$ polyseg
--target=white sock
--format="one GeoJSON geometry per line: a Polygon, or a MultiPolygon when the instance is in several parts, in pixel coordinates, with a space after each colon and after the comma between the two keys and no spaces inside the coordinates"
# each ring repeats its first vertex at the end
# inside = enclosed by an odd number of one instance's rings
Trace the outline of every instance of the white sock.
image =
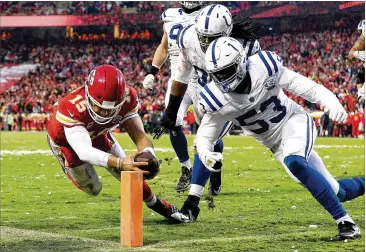
{"type": "Polygon", "coordinates": [[[351,217],[347,214],[347,215],[344,216],[337,220],[336,221],[337,225],[338,224],[342,222],[347,221],[352,223],[355,224],[351,217]]]}
{"type": "Polygon", "coordinates": [[[151,206],[155,205],[155,204],[157,201],[157,199],[155,195],[154,195],[152,199],[149,201],[145,201],[145,203],[146,205],[151,207],[151,206]]]}
{"type": "Polygon", "coordinates": [[[197,196],[197,197],[201,198],[203,194],[204,190],[204,187],[200,185],[195,184],[191,184],[190,191],[189,190],[189,195],[197,196]]]}
{"type": "Polygon", "coordinates": [[[181,166],[184,166],[188,168],[189,169],[193,168],[192,167],[189,159],[186,161],[181,163],[181,166]]]}

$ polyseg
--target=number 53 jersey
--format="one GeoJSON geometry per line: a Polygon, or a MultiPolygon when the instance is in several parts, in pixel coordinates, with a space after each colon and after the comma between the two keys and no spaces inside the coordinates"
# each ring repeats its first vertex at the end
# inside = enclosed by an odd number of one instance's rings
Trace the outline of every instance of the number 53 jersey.
{"type": "Polygon", "coordinates": [[[56,103],[53,110],[53,114],[48,125],[47,130],[49,136],[58,146],[67,146],[69,145],[66,139],[64,131],[64,127],[84,126],[87,129],[92,140],[99,136],[104,134],[130,118],[139,116],[138,111],[139,106],[137,93],[134,88],[126,86],[126,99],[119,113],[107,124],[101,125],[94,121],[89,114],[86,104],[85,90],[83,86],[68,94],[56,103]]]}
{"type": "Polygon", "coordinates": [[[282,59],[274,53],[267,51],[259,51],[259,53],[248,58],[248,71],[246,77],[247,81],[250,77],[251,87],[250,92],[246,94],[233,93],[224,93],[219,90],[216,85],[212,82],[207,85],[202,90],[199,97],[199,109],[205,113],[206,118],[202,121],[201,126],[207,127],[203,134],[209,134],[207,128],[218,128],[227,121],[233,121],[236,125],[240,126],[260,142],[268,148],[272,148],[277,143],[281,140],[282,128],[286,121],[290,118],[292,114],[299,110],[303,110],[302,107],[286,96],[282,89],[283,88],[300,93],[310,91],[308,90],[296,90],[298,85],[287,75],[287,71],[297,74],[282,66],[282,59]]]}

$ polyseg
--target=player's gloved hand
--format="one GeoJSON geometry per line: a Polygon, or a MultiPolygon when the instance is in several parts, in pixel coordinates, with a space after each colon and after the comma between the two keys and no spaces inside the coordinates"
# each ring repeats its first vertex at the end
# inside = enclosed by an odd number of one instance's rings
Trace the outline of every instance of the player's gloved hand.
{"type": "Polygon", "coordinates": [[[206,167],[206,168],[212,172],[217,172],[221,171],[223,157],[222,153],[218,152],[207,152],[203,154],[200,156],[201,160],[206,167]]]}
{"type": "Polygon", "coordinates": [[[164,132],[168,129],[174,130],[177,118],[177,115],[175,114],[171,114],[166,112],[163,116],[160,122],[160,125],[155,128],[154,127],[153,135],[153,139],[159,139],[164,132]]]}
{"type": "Polygon", "coordinates": [[[325,113],[328,114],[329,118],[334,121],[338,122],[343,123],[347,121],[348,114],[340,103],[337,103],[332,106],[327,108],[327,106],[324,110],[325,113]]]}
{"type": "Polygon", "coordinates": [[[147,89],[151,90],[153,87],[153,85],[155,78],[152,74],[147,74],[144,79],[143,82],[143,86],[146,90],[147,89]]]}
{"type": "Polygon", "coordinates": [[[119,162],[119,167],[116,168],[118,168],[122,171],[141,171],[144,175],[148,175],[149,173],[148,171],[144,171],[139,169],[139,167],[144,166],[148,166],[148,162],[135,162],[135,157],[140,153],[136,152],[134,152],[130,154],[125,158],[120,158],[119,162]]]}
{"type": "Polygon", "coordinates": [[[365,89],[364,84],[362,87],[358,89],[358,99],[360,102],[365,100],[365,89]]]}
{"type": "Polygon", "coordinates": [[[152,64],[150,68],[151,70],[148,72],[147,72],[143,81],[143,87],[150,90],[153,88],[153,84],[155,80],[155,75],[159,72],[159,68],[155,66],[152,64]]]}

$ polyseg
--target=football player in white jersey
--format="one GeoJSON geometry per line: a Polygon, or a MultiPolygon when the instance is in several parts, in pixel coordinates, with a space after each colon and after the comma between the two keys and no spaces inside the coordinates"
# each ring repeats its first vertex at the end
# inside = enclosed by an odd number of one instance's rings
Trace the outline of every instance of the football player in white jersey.
{"type": "MultiPolygon", "coordinates": [[[[208,6],[201,10],[196,19],[196,23],[188,26],[181,31],[178,41],[180,52],[177,65],[178,69],[177,73],[173,82],[169,104],[159,127],[156,129],[154,138],[158,138],[164,133],[165,129],[174,126],[173,122],[176,120],[178,109],[183,97],[188,93],[193,101],[197,124],[202,116],[197,108],[199,107],[198,99],[200,90],[209,82],[209,77],[207,73],[204,60],[205,52],[211,41],[218,37],[231,35],[237,37],[241,40],[249,56],[260,50],[259,42],[256,39],[255,32],[262,27],[253,25],[249,19],[245,19],[242,21],[234,22],[230,12],[224,5],[214,4],[208,6]]],[[[196,154],[195,158],[189,196],[190,199],[202,194],[204,188],[201,186],[206,184],[209,177],[210,179],[209,194],[218,195],[221,190],[221,173],[211,173],[203,168],[204,173],[195,173],[203,170],[194,168],[203,165],[196,154]]],[[[223,143],[221,139],[230,129],[233,124],[228,121],[221,129],[221,135],[220,140],[215,144],[215,149],[218,153],[223,151],[223,143]]]]}
{"type": "MultiPolygon", "coordinates": [[[[217,166],[223,159],[222,154],[215,152],[213,147],[219,136],[220,130],[226,121],[230,120],[250,133],[255,139],[273,152],[278,161],[282,163],[292,178],[300,182],[310,191],[313,196],[332,216],[337,221],[339,232],[337,240],[360,238],[360,230],[344,209],[341,202],[351,200],[364,194],[365,178],[358,178],[335,180],[327,170],[318,154],[312,149],[316,136],[316,128],[313,120],[303,108],[285,95],[283,89],[302,97],[314,103],[321,104],[329,114],[331,120],[343,122],[347,119],[347,114],[335,95],[326,88],[283,66],[283,60],[273,52],[261,51],[257,54],[247,58],[240,42],[232,38],[224,37],[212,42],[207,51],[205,58],[206,68],[213,80],[202,91],[200,95],[200,105],[206,112],[196,135],[197,151],[200,158],[208,170],[214,171],[217,166]]],[[[191,209],[187,212],[191,220],[196,219],[199,209],[191,205],[191,209]]]]}
{"type": "MultiPolygon", "coordinates": [[[[171,76],[168,82],[167,91],[165,97],[165,105],[168,105],[172,82],[176,75],[177,71],[177,64],[179,52],[178,42],[177,40],[180,32],[187,26],[193,23],[202,5],[202,1],[181,1],[182,8],[170,8],[163,12],[161,19],[164,23],[163,27],[164,33],[160,44],[156,50],[154,55],[150,72],[147,73],[143,82],[143,88],[152,89],[155,80],[155,76],[169,55],[170,61],[171,76]]],[[[169,130],[171,143],[180,162],[182,173],[176,185],[176,192],[182,192],[187,190],[190,184],[191,174],[191,165],[189,157],[187,141],[182,129],[183,119],[188,108],[193,103],[188,93],[183,98],[181,105],[180,105],[174,128],[169,130]]]]}
{"type": "MultiPolygon", "coordinates": [[[[359,60],[365,61],[365,20],[363,20],[359,23],[358,28],[358,30],[361,30],[361,33],[359,37],[352,47],[350,51],[348,56],[350,60],[357,59],[361,59],[359,60]]],[[[366,100],[365,99],[365,91],[364,86],[365,76],[364,65],[358,74],[357,79],[358,97],[360,101],[366,100]]]]}

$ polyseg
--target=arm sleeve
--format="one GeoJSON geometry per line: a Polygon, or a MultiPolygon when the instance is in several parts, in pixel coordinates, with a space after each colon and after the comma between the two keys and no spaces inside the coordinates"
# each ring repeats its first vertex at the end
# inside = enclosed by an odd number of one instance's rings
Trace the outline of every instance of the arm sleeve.
{"type": "Polygon", "coordinates": [[[203,156],[208,152],[213,152],[214,146],[219,138],[221,132],[224,127],[226,121],[218,112],[213,114],[205,114],[202,119],[197,134],[195,138],[196,149],[200,159],[202,160],[203,156]]]}
{"type": "Polygon", "coordinates": [[[193,67],[191,63],[187,57],[186,53],[188,53],[184,50],[181,50],[178,57],[177,68],[177,73],[175,79],[177,81],[188,85],[191,74],[193,67]]]}
{"type": "Polygon", "coordinates": [[[297,73],[284,67],[279,78],[279,85],[283,88],[296,95],[300,96],[313,103],[319,104],[325,107],[330,107],[335,104],[339,104],[339,100],[331,91],[327,89],[323,86],[312,81],[304,76],[297,73]]]}
{"type": "Polygon", "coordinates": [[[107,163],[108,159],[111,154],[105,152],[95,148],[92,146],[92,142],[88,132],[85,127],[81,126],[76,126],[74,127],[64,127],[64,130],[67,141],[78,156],[80,160],[95,165],[104,167],[108,167],[107,163]]]}

